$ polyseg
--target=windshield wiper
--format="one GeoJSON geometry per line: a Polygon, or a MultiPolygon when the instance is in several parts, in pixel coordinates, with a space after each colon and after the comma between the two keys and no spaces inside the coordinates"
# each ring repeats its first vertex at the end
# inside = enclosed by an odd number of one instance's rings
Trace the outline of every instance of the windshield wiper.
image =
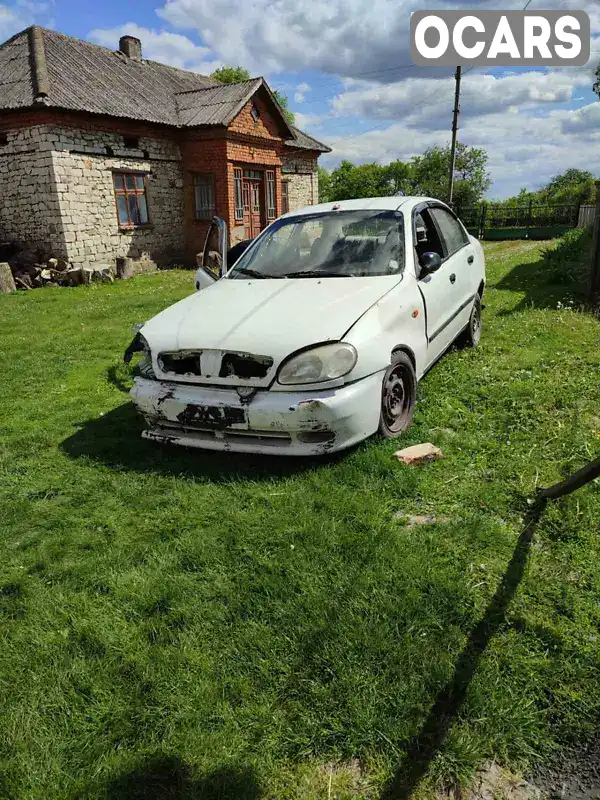
{"type": "Polygon", "coordinates": [[[255,270],[250,268],[240,268],[233,271],[237,274],[242,274],[246,275],[260,279],[264,279],[270,277],[271,277],[255,270]]]}
{"type": "Polygon", "coordinates": [[[288,273],[283,276],[286,278],[319,277],[353,277],[345,273],[336,272],[332,272],[317,270],[307,270],[305,271],[300,271],[288,273]]]}

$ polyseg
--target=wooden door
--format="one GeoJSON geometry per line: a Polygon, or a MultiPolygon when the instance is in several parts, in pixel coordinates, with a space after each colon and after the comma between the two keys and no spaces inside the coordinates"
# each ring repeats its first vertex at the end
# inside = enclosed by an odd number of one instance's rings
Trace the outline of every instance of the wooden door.
{"type": "Polygon", "coordinates": [[[253,238],[257,236],[264,226],[265,213],[264,206],[264,200],[263,181],[254,179],[250,179],[244,178],[243,183],[244,221],[246,238],[253,238]]]}

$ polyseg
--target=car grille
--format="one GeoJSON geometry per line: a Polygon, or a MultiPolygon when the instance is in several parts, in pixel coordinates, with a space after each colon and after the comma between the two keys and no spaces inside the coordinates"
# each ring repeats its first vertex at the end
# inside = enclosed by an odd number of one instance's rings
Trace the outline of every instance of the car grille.
{"type": "Polygon", "coordinates": [[[273,364],[273,358],[266,356],[254,355],[246,353],[211,350],[161,352],[158,357],[158,363],[161,371],[168,375],[175,376],[196,377],[208,380],[216,378],[224,379],[235,378],[243,380],[260,379],[265,378],[273,364]]]}

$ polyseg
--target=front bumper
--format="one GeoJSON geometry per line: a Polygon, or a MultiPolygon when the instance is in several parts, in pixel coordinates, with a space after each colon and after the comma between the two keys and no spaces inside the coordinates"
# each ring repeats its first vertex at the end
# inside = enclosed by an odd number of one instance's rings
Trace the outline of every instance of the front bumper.
{"type": "Polygon", "coordinates": [[[285,455],[314,455],[334,452],[349,447],[376,432],[379,423],[382,373],[378,373],[346,386],[326,391],[302,392],[258,391],[249,401],[243,402],[235,390],[180,384],[136,377],[131,393],[133,401],[150,426],[142,434],[144,438],[187,446],[214,450],[285,455]]]}

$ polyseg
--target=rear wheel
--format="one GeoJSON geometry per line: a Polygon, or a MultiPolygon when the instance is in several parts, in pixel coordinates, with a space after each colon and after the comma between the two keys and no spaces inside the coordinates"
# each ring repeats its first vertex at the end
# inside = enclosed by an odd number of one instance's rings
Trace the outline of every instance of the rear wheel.
{"type": "Polygon", "coordinates": [[[393,355],[392,362],[388,368],[383,379],[379,432],[383,437],[392,438],[398,436],[409,427],[412,421],[416,399],[417,380],[413,364],[406,353],[398,352],[393,355]]]}
{"type": "Polygon", "coordinates": [[[461,337],[461,345],[468,347],[476,347],[479,343],[481,336],[481,330],[482,322],[481,315],[482,309],[481,296],[477,293],[471,312],[468,325],[461,337]]]}

